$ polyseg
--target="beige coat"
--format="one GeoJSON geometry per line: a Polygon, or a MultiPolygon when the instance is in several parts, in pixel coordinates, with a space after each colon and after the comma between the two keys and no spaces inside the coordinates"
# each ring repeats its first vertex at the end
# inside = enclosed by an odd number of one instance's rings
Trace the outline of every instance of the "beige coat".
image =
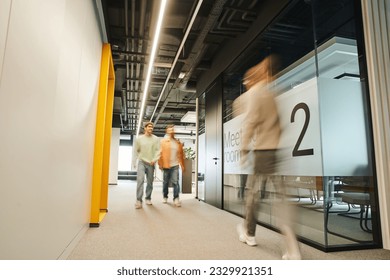
{"type": "Polygon", "coordinates": [[[276,103],[272,92],[266,83],[259,82],[251,87],[248,91],[244,93],[245,115],[243,122],[242,143],[242,150],[270,150],[277,149],[281,134],[281,129],[279,121],[279,117],[276,103]],[[249,147],[252,139],[254,140],[253,147],[249,147]]]}

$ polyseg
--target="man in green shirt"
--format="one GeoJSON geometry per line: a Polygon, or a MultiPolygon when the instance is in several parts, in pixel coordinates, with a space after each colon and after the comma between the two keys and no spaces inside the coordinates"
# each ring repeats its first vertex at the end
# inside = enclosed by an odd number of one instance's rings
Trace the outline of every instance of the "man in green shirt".
{"type": "Polygon", "coordinates": [[[159,160],[160,154],[160,141],[158,137],[152,134],[153,130],[153,122],[147,122],[144,127],[144,134],[140,136],[136,139],[135,146],[136,153],[138,158],[137,179],[137,188],[136,192],[137,200],[135,206],[136,210],[142,208],[142,200],[144,192],[144,184],[145,174],[147,182],[145,193],[145,201],[147,205],[152,205],[151,199],[151,195],[153,190],[153,185],[155,166],[156,162],[159,160]]]}

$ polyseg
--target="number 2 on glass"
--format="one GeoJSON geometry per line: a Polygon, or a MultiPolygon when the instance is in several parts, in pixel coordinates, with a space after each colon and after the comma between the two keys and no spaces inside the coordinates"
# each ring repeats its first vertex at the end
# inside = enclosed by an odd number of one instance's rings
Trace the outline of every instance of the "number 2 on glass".
{"type": "Polygon", "coordinates": [[[294,157],[301,156],[314,155],[314,150],[312,149],[299,149],[299,147],[307,130],[310,119],[310,111],[308,105],[305,103],[299,103],[294,107],[292,112],[291,115],[290,122],[293,123],[295,119],[295,115],[298,110],[300,109],[304,110],[305,114],[305,121],[301,132],[296,143],[292,152],[292,156],[294,157]]]}

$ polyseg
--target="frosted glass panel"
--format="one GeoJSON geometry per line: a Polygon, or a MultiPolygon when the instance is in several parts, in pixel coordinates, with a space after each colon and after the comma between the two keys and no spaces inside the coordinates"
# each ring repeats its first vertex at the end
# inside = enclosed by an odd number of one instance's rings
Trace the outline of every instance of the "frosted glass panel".
{"type": "Polygon", "coordinates": [[[372,176],[371,165],[368,159],[367,133],[365,123],[365,114],[363,100],[362,86],[360,81],[319,78],[319,86],[320,114],[322,138],[323,160],[324,176],[372,176]]]}

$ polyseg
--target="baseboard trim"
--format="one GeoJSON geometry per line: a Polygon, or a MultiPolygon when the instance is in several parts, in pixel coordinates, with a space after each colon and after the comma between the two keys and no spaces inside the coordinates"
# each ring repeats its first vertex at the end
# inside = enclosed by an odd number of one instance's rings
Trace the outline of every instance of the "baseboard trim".
{"type": "Polygon", "coordinates": [[[75,248],[88,229],[88,224],[85,224],[71,241],[57,259],[60,260],[67,260],[71,253],[75,248]]]}

